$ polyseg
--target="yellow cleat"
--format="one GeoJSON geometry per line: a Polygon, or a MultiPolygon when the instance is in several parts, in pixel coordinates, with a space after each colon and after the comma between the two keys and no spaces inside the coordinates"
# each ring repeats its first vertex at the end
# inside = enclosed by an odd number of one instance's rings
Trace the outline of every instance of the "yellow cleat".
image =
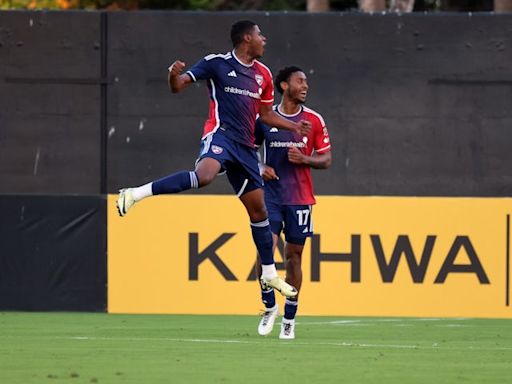
{"type": "Polygon", "coordinates": [[[293,297],[297,296],[298,292],[296,288],[286,282],[278,276],[277,276],[273,278],[269,280],[268,280],[262,277],[261,279],[262,285],[262,286],[266,285],[276,290],[286,297],[293,297]]]}
{"type": "Polygon", "coordinates": [[[133,197],[131,188],[127,188],[129,189],[121,189],[120,192],[119,196],[116,202],[116,207],[117,205],[118,212],[121,217],[125,216],[130,208],[135,204],[135,201],[133,197]]]}

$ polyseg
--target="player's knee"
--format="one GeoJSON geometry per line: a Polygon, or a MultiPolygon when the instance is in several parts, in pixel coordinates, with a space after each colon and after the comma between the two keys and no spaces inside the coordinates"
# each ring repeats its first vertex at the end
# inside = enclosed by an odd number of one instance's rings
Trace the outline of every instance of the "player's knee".
{"type": "Polygon", "coordinates": [[[268,218],[267,209],[263,206],[262,208],[258,208],[252,207],[247,209],[251,222],[260,222],[268,218]]]}
{"type": "Polygon", "coordinates": [[[254,214],[260,221],[268,218],[268,214],[266,209],[267,208],[263,207],[256,210],[255,210],[254,214]]]}
{"type": "Polygon", "coordinates": [[[198,178],[199,187],[203,187],[209,184],[213,181],[216,176],[216,173],[210,172],[198,172],[196,171],[198,178]]]}
{"type": "Polygon", "coordinates": [[[199,187],[203,187],[209,184],[214,180],[218,173],[221,169],[221,165],[217,160],[210,158],[202,158],[197,164],[195,170],[198,180],[199,187]]]}

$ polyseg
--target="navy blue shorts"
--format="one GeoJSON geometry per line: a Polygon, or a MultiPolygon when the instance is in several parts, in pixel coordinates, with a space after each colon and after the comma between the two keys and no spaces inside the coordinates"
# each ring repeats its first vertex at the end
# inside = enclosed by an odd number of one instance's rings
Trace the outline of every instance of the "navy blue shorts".
{"type": "Polygon", "coordinates": [[[286,241],[293,244],[304,245],[307,237],[311,237],[313,233],[312,212],[312,205],[286,205],[276,204],[270,201],[266,201],[267,208],[272,232],[279,236],[283,231],[285,236],[286,241]]]}
{"type": "Polygon", "coordinates": [[[258,159],[256,149],[247,146],[230,139],[218,131],[204,138],[201,142],[201,148],[198,161],[206,157],[213,158],[221,163],[222,171],[226,171],[229,182],[238,197],[253,190],[263,187],[263,180],[260,174],[258,164],[258,159]]]}

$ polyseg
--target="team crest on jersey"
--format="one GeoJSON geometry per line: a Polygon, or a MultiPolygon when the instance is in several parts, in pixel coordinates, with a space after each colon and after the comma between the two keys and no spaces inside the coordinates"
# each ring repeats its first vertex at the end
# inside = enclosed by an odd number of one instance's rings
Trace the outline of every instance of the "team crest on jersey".
{"type": "Polygon", "coordinates": [[[256,74],[255,76],[256,82],[257,82],[259,86],[261,86],[263,82],[263,76],[256,74]]]}
{"type": "Polygon", "coordinates": [[[212,147],[211,148],[213,153],[219,155],[217,154],[221,154],[223,152],[223,148],[216,145],[212,145],[212,147]]]}

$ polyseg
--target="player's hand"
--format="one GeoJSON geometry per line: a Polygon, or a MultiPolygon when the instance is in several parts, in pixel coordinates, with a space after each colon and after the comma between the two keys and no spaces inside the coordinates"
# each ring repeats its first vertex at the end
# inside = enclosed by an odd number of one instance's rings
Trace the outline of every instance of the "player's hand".
{"type": "Polygon", "coordinates": [[[179,76],[184,68],[185,67],[185,63],[179,60],[176,60],[170,65],[168,69],[172,77],[173,76],[179,76]]]}
{"type": "Polygon", "coordinates": [[[297,133],[303,136],[307,136],[310,131],[312,126],[310,122],[306,120],[302,120],[297,123],[298,124],[297,133]]]}
{"type": "Polygon", "coordinates": [[[298,148],[294,147],[290,147],[288,150],[288,159],[291,163],[298,164],[304,164],[306,163],[305,158],[306,160],[306,157],[298,148]]]}
{"type": "Polygon", "coordinates": [[[263,178],[265,181],[274,180],[279,180],[279,178],[274,170],[275,169],[269,166],[263,165],[261,174],[263,178]]]}

